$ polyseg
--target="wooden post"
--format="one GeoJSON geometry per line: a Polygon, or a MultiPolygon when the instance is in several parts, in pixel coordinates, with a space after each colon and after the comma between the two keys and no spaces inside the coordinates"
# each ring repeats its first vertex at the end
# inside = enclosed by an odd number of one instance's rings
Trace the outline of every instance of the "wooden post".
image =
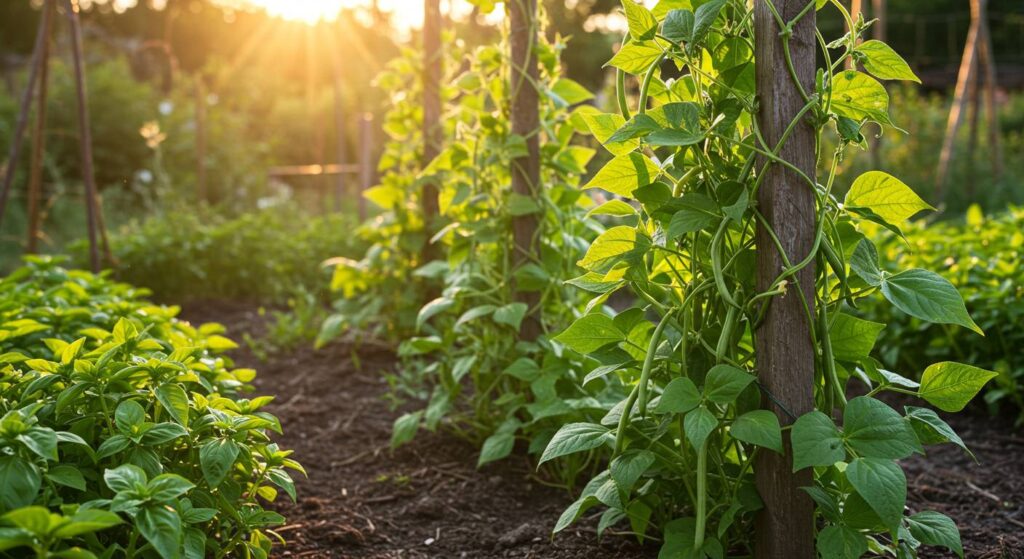
{"type": "Polygon", "coordinates": [[[961,62],[954,98],[947,121],[946,129],[937,170],[935,189],[935,201],[941,204],[945,197],[945,188],[955,148],[956,137],[962,123],[964,114],[969,98],[970,87],[976,78],[978,62],[978,48],[981,23],[984,12],[984,5],[987,0],[971,0],[971,11],[972,19],[961,62]]]}
{"type": "MultiPolygon", "coordinates": [[[[424,168],[439,155],[443,141],[443,126],[441,122],[441,81],[443,73],[443,59],[441,47],[441,38],[442,18],[440,8],[440,0],[424,0],[423,45],[424,52],[423,83],[423,163],[424,168]]],[[[425,240],[423,248],[423,262],[434,260],[434,245],[429,241],[434,233],[439,210],[438,195],[438,186],[433,180],[429,180],[422,186],[421,201],[425,231],[425,240]]]]}
{"type": "Polygon", "coordinates": [[[51,27],[55,10],[55,0],[46,0],[42,8],[44,21],[44,40],[42,45],[39,75],[39,87],[30,166],[29,185],[27,195],[27,212],[28,226],[26,244],[26,252],[32,254],[37,253],[40,227],[40,203],[42,184],[42,167],[45,148],[45,129],[48,92],[50,44],[51,27]]]}
{"type": "Polygon", "coordinates": [[[196,195],[198,203],[204,203],[209,201],[207,182],[206,158],[207,146],[206,114],[207,110],[207,95],[202,76],[196,76],[194,89],[195,101],[195,122],[196,174],[196,195]]]}
{"type": "Polygon", "coordinates": [[[0,224],[3,219],[20,156],[21,146],[26,130],[42,60],[42,52],[48,40],[50,22],[47,10],[44,9],[41,16],[29,69],[26,86],[19,107],[19,112],[10,146],[2,187],[0,187],[0,224]]]}
{"type": "Polygon", "coordinates": [[[100,271],[100,258],[97,239],[99,205],[94,176],[89,112],[85,87],[85,72],[82,51],[82,41],[77,8],[71,0],[65,0],[66,15],[68,19],[77,96],[79,137],[82,175],[85,191],[84,201],[86,207],[91,269],[94,273],[100,271]]]}
{"type": "MultiPolygon", "coordinates": [[[[346,133],[346,124],[343,104],[342,91],[342,82],[336,74],[333,81],[335,124],[337,138],[336,143],[336,159],[339,166],[344,166],[347,158],[346,133]]],[[[335,188],[334,203],[335,211],[342,212],[346,186],[345,173],[337,173],[335,180],[335,188]]]]}
{"type": "MultiPolygon", "coordinates": [[[[793,276],[788,295],[772,298],[763,323],[755,333],[759,383],[772,397],[763,397],[763,404],[774,411],[783,425],[792,424],[796,417],[814,410],[815,349],[811,337],[812,324],[797,290],[801,291],[813,310],[815,290],[816,267],[812,264],[793,276]]],[[[755,552],[756,559],[814,559],[814,504],[801,487],[813,486],[813,472],[809,467],[793,474],[791,446],[788,431],[785,435],[786,455],[767,452],[758,455],[755,467],[756,484],[765,506],[757,518],[755,552]]],[[[756,197],[766,223],[759,223],[756,234],[757,252],[757,289],[764,292],[783,270],[782,259],[766,227],[773,229],[791,263],[802,261],[812,251],[816,216],[815,198],[811,187],[794,172],[778,164],[769,164],[762,158],[760,168],[765,177],[756,197]]],[[[757,116],[760,129],[768,145],[775,146],[805,103],[789,72],[781,71],[787,64],[779,28],[767,2],[772,1],[784,21],[791,22],[807,4],[804,0],[755,0],[755,27],[756,88],[761,110],[757,116]]],[[[811,9],[793,26],[789,46],[795,72],[805,91],[813,92],[816,67],[815,12],[811,9]]],[[[815,180],[815,131],[810,122],[806,120],[797,125],[778,155],[815,180]]]]}
{"type": "MultiPolygon", "coordinates": [[[[511,103],[510,116],[512,133],[524,137],[526,145],[526,155],[513,160],[511,164],[512,193],[536,199],[540,181],[539,128],[539,93],[536,88],[539,73],[538,60],[534,48],[537,42],[536,0],[509,0],[506,4],[510,21],[511,83],[511,103]]],[[[536,238],[539,226],[535,213],[513,217],[513,270],[537,260],[536,238]]],[[[540,298],[537,292],[519,292],[516,286],[518,300],[528,305],[530,309],[521,325],[520,336],[526,340],[534,340],[540,333],[539,307],[540,298]]]]}
{"type": "Polygon", "coordinates": [[[358,214],[361,221],[366,219],[367,215],[366,205],[366,201],[363,193],[373,186],[374,174],[374,165],[372,158],[374,138],[373,129],[373,115],[370,113],[365,113],[361,120],[360,145],[360,188],[357,196],[358,210],[358,214]]]}
{"type": "Polygon", "coordinates": [[[883,42],[887,41],[887,19],[886,0],[872,0],[872,17],[877,20],[873,27],[874,27],[874,38],[883,42]]]}

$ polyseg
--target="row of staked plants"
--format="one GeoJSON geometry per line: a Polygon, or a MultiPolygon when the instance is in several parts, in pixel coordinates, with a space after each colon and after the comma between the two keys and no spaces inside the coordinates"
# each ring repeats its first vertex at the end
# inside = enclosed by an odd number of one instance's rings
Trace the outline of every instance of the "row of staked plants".
{"type": "Polygon", "coordinates": [[[224,351],[237,347],[216,323],[195,326],[175,318],[178,308],[150,304],[145,298],[148,292],[89,273],[65,270],[54,258],[29,257],[24,265],[0,281],[0,513],[0,556],[77,559],[135,557],[160,558],[267,557],[283,516],[264,507],[282,492],[295,499],[295,488],[288,470],[303,471],[269,436],[282,431],[277,418],[262,410],[271,397],[246,398],[256,371],[235,367],[224,351]]]}
{"type": "MultiPolygon", "coordinates": [[[[422,88],[413,52],[393,64],[379,83],[398,94],[385,126],[391,140],[381,165],[385,177],[367,196],[386,210],[362,229],[374,241],[363,260],[334,259],[337,312],[323,324],[322,344],[352,328],[371,328],[398,341],[403,364],[395,389],[421,395],[426,407],[396,420],[393,443],[407,442],[422,428],[446,427],[481,443],[480,465],[508,456],[518,444],[535,457],[543,475],[569,489],[576,497],[553,529],[558,532],[600,506],[599,534],[612,527],[660,544],[662,558],[749,556],[754,519],[762,505],[753,480],[759,453],[783,453],[791,440],[793,471],[813,468],[815,485],[804,488],[818,506],[817,548],[824,558],[856,558],[867,553],[916,558],[922,546],[942,546],[964,555],[953,520],[932,510],[906,514],[906,479],[898,461],[939,443],[965,444],[933,409],[912,403],[911,397],[948,412],[960,411],[995,373],[945,360],[920,370],[888,371],[872,354],[882,326],[857,315],[864,299],[884,299],[900,314],[981,334],[954,286],[933,271],[915,268],[892,271],[861,225],[882,226],[900,235],[911,216],[931,208],[898,178],[874,170],[857,177],[843,200],[831,192],[846,153],[866,147],[865,135],[875,127],[895,128],[883,80],[917,80],[905,61],[881,41],[860,41],[870,22],[854,21],[839,1],[812,0],[794,21],[785,21],[768,1],[780,29],[788,30],[818,9],[836,9],[853,31],[833,40],[817,35],[823,64],[812,89],[798,85],[805,104],[795,121],[810,122],[818,139],[829,128],[843,139],[831,153],[815,152],[831,171],[817,181],[778,157],[782,145],[767,144],[758,125],[755,83],[752,8],[743,0],[662,0],[652,8],[622,0],[630,31],[609,64],[617,73],[617,112],[601,112],[578,84],[559,77],[558,56],[563,41],[538,39],[541,152],[542,179],[535,199],[511,193],[509,167],[526,142],[508,129],[511,69],[505,44],[468,51],[456,43],[444,85],[445,148],[434,161],[421,165],[421,113],[414,102],[422,88]],[[816,351],[815,412],[782,419],[763,407],[773,396],[761,388],[754,340],[769,304],[781,297],[801,297],[816,351]],[[814,244],[807,257],[789,255],[766,291],[756,287],[757,229],[781,245],[756,203],[767,166],[793,169],[815,198],[814,244]],[[522,267],[513,266],[511,220],[531,213],[538,218],[538,254],[522,267]],[[420,191],[427,180],[440,185],[441,217],[436,225],[420,213],[420,191]],[[539,314],[543,333],[536,341],[516,338],[522,319],[539,314]],[[583,183],[598,143],[606,162],[583,183]],[[889,391],[908,403],[898,410],[876,397],[889,391]],[[799,285],[798,272],[814,265],[814,287],[799,285]],[[539,302],[531,309],[514,290],[537,291],[539,302]],[[843,69],[851,59],[866,71],[843,69]]],[[[790,32],[778,36],[787,50],[790,32]]]]}

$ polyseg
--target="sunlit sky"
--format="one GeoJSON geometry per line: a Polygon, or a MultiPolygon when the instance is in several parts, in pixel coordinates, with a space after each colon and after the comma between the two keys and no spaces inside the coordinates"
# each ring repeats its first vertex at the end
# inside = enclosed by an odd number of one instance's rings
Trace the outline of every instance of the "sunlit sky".
{"type": "MultiPolygon", "coordinates": [[[[235,10],[263,10],[275,17],[312,24],[322,20],[332,20],[342,8],[370,8],[374,0],[212,0],[217,4],[235,10]]],[[[377,0],[378,7],[391,16],[392,21],[400,31],[407,31],[421,26],[423,17],[423,0],[377,0]]],[[[588,31],[609,31],[620,32],[626,29],[626,20],[619,10],[608,14],[599,14],[591,17],[583,26],[588,31]]],[[[108,4],[115,12],[122,12],[146,2],[161,10],[168,0],[77,0],[85,9],[94,4],[108,4]]],[[[442,12],[455,19],[466,17],[474,8],[467,0],[441,0],[442,12]]],[[[500,6],[486,18],[492,23],[499,23],[504,13],[500,6]]],[[[641,0],[648,7],[657,4],[658,0],[641,0]]],[[[574,5],[579,0],[565,0],[568,5],[574,5]]]]}

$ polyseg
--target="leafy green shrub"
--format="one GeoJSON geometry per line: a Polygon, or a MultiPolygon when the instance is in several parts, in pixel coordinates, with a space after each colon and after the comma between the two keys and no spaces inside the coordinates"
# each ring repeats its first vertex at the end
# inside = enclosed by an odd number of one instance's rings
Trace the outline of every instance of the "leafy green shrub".
{"type": "Polygon", "coordinates": [[[915,370],[922,364],[938,360],[959,360],[976,364],[999,373],[995,384],[986,391],[985,398],[995,412],[1000,405],[1008,405],[1021,411],[1018,423],[1024,422],[1024,359],[1020,355],[1020,348],[1024,346],[1024,271],[1020,264],[1024,254],[1024,208],[1011,207],[1004,212],[985,217],[979,207],[972,207],[964,219],[926,224],[920,221],[908,229],[909,244],[892,235],[882,242],[880,250],[887,262],[903,267],[922,267],[936,270],[963,293],[968,311],[986,334],[985,338],[960,336],[947,326],[928,323],[880,305],[866,306],[866,317],[887,325],[879,344],[881,360],[892,368],[915,370]]]}
{"type": "Polygon", "coordinates": [[[359,241],[352,234],[352,218],[339,214],[312,216],[292,206],[282,206],[244,213],[235,217],[225,216],[214,208],[202,206],[198,208],[167,209],[162,213],[127,225],[111,236],[111,247],[116,263],[116,276],[123,281],[149,288],[162,299],[234,298],[283,303],[300,290],[319,293],[328,275],[319,264],[333,255],[356,253],[359,241]]]}
{"type": "Polygon", "coordinates": [[[285,520],[278,514],[264,509],[262,502],[276,499],[279,489],[294,498],[294,485],[286,469],[303,470],[267,434],[281,432],[278,419],[260,410],[271,397],[246,398],[255,371],[235,368],[223,351],[235,347],[218,324],[192,325],[174,318],[178,308],[152,305],[142,298],[147,292],[88,273],[64,270],[54,259],[34,258],[0,282],[0,445],[0,479],[5,487],[0,494],[0,549],[16,555],[30,548],[40,557],[108,557],[119,553],[129,557],[198,558],[230,555],[268,557],[273,526],[285,520]]]}

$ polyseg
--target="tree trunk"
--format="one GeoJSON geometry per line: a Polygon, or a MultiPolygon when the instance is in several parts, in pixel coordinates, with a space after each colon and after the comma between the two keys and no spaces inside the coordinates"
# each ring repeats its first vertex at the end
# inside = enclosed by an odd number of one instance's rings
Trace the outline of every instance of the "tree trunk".
{"type": "MultiPolygon", "coordinates": [[[[527,154],[511,161],[512,193],[537,199],[540,178],[539,131],[539,94],[535,86],[539,75],[538,61],[534,48],[537,41],[536,0],[509,0],[506,4],[510,21],[511,81],[511,132],[525,139],[527,154]]],[[[539,225],[536,213],[513,217],[513,269],[518,270],[523,266],[537,260],[537,236],[539,225]]],[[[519,335],[525,340],[534,340],[539,336],[541,329],[539,314],[540,295],[535,292],[522,292],[516,287],[518,300],[528,305],[530,310],[524,318],[519,335]]]]}
{"type": "MultiPolygon", "coordinates": [[[[787,295],[772,298],[763,323],[755,333],[759,382],[773,398],[763,397],[763,404],[775,412],[783,425],[791,424],[797,417],[814,409],[815,350],[811,336],[812,323],[806,313],[799,292],[807,299],[813,316],[815,269],[813,263],[797,273],[787,295]]],[[[755,553],[756,559],[814,559],[814,504],[801,487],[813,486],[813,471],[808,468],[793,474],[791,446],[788,431],[784,436],[787,451],[785,457],[771,452],[759,453],[755,468],[756,483],[765,506],[757,518],[755,553]]],[[[793,263],[803,260],[813,249],[816,213],[813,189],[795,173],[780,165],[770,164],[762,158],[760,168],[765,177],[757,194],[758,205],[767,223],[759,223],[757,233],[757,285],[759,291],[767,290],[783,269],[783,262],[767,228],[774,230],[789,261],[793,263]]],[[[758,124],[767,143],[774,147],[806,102],[788,72],[780,71],[787,63],[779,28],[766,0],[757,0],[755,7],[756,88],[760,104],[758,124]]],[[[789,45],[795,71],[805,91],[813,91],[816,66],[815,12],[811,9],[794,25],[789,45]]],[[[809,120],[804,120],[795,129],[780,151],[778,156],[815,179],[815,131],[809,120]]],[[[805,0],[774,0],[775,7],[785,21],[791,21],[806,5],[805,0]]]]}

